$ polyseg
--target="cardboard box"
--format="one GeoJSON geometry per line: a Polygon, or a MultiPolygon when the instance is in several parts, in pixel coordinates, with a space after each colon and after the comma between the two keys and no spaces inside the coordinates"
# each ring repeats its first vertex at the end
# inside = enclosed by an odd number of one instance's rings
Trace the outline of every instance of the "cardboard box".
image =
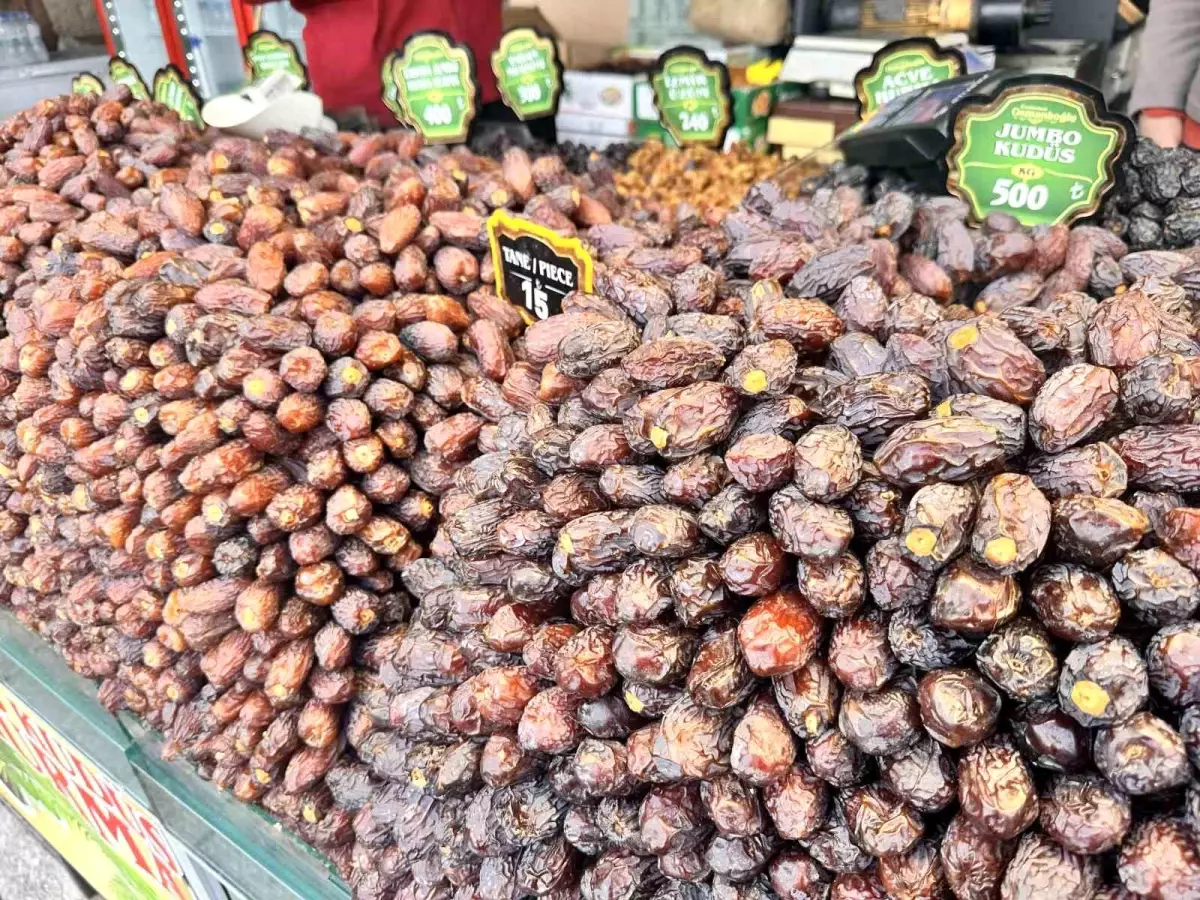
{"type": "Polygon", "coordinates": [[[853,102],[838,100],[817,100],[805,98],[793,98],[778,102],[769,121],[768,134],[771,143],[783,145],[822,146],[830,142],[843,131],[858,122],[856,107],[853,102]]]}
{"type": "Polygon", "coordinates": [[[841,152],[835,147],[814,147],[786,145],[781,148],[781,156],[785,160],[810,158],[814,162],[823,167],[828,167],[843,159],[841,152]]]}
{"type": "Polygon", "coordinates": [[[561,113],[555,117],[556,130],[610,137],[616,140],[629,141],[634,139],[637,125],[633,119],[616,119],[579,115],[565,115],[561,113]]]}
{"type": "Polygon", "coordinates": [[[649,92],[649,80],[643,75],[631,75],[616,73],[566,70],[563,79],[563,92],[559,106],[559,116],[584,116],[627,121],[636,118],[638,88],[649,92]]]}
{"type": "Polygon", "coordinates": [[[770,144],[779,145],[784,159],[811,157],[816,163],[827,166],[842,157],[834,141],[837,135],[858,121],[854,102],[838,100],[819,100],[797,97],[779,101],[768,123],[767,138],[770,144]]]}
{"type": "Polygon", "coordinates": [[[802,120],[779,116],[774,116],[769,119],[767,131],[767,139],[771,144],[817,147],[832,143],[836,136],[836,130],[833,121],[802,120]]]}
{"type": "Polygon", "coordinates": [[[597,65],[607,59],[612,49],[629,41],[629,0],[606,0],[602,2],[582,2],[578,0],[510,0],[505,15],[528,15],[520,10],[535,10],[545,22],[545,28],[557,39],[560,59],[565,69],[585,69],[597,65]]]}
{"type": "Polygon", "coordinates": [[[564,72],[564,89],[556,120],[557,132],[610,138],[614,141],[644,140],[665,135],[658,123],[657,112],[647,75],[612,72],[594,72],[569,70],[564,72]]]}
{"type": "Polygon", "coordinates": [[[613,144],[626,142],[629,137],[616,137],[584,132],[568,132],[560,129],[556,132],[559,143],[571,142],[599,149],[603,149],[613,144]]]}

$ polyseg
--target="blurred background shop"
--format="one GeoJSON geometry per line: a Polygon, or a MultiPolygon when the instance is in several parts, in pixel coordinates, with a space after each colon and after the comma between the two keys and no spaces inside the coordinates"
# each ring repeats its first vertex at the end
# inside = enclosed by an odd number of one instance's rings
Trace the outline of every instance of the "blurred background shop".
{"type": "MultiPolygon", "coordinates": [[[[489,101],[497,99],[486,56],[503,29],[516,22],[536,25],[555,39],[564,70],[564,91],[554,122],[560,139],[596,146],[663,136],[646,73],[663,50],[682,43],[698,47],[729,68],[736,110],[726,141],[779,146],[787,156],[819,149],[856,120],[854,76],[881,46],[897,38],[921,35],[966,53],[970,67],[1072,75],[1101,89],[1111,108],[1125,109],[1131,97],[1182,124],[1186,97],[1150,96],[1143,103],[1134,92],[1139,46],[1145,34],[1161,43],[1166,32],[1179,44],[1179,29],[1146,28],[1146,0],[690,0],[615,0],[598,5],[564,0],[528,0],[436,3],[339,0],[252,3],[247,0],[1,0],[0,5],[0,114],[8,114],[68,86],[78,71],[104,72],[112,55],[133,65],[148,84],[156,71],[171,63],[202,99],[237,90],[247,81],[241,50],[253,32],[267,30],[292,43],[311,71],[313,87],[334,117],[386,117],[375,86],[380,58],[416,29],[442,29],[473,50],[487,122],[489,101]]],[[[1183,53],[1175,82],[1189,86],[1196,64],[1183,53]]],[[[1170,9],[1150,17],[1167,19],[1170,9]]]]}

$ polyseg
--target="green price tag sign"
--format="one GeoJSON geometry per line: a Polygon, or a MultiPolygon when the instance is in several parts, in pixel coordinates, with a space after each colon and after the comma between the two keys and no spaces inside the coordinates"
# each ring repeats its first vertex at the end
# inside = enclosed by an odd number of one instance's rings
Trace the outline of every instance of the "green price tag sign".
{"type": "Polygon", "coordinates": [[[381,74],[383,101],[398,119],[416,128],[428,143],[450,143],[464,141],[476,111],[476,87],[473,58],[470,51],[441,32],[426,31],[416,33],[406,41],[402,51],[392,53],[385,59],[381,74]]]}
{"type": "Polygon", "coordinates": [[[109,78],[113,83],[127,86],[136,100],[151,100],[150,94],[145,81],[136,66],[120,57],[115,56],[110,58],[108,65],[109,78]]]}
{"type": "Polygon", "coordinates": [[[984,104],[968,100],[959,107],[954,118],[953,144],[947,158],[947,188],[969,204],[974,218],[981,220],[991,212],[1010,213],[1026,226],[1069,222],[1096,211],[1105,192],[1114,185],[1117,163],[1132,142],[1132,125],[1125,119],[1108,113],[1099,94],[1075,81],[1034,76],[1038,80],[1007,87],[993,100],[984,104]]]}
{"type": "Polygon", "coordinates": [[[301,88],[307,88],[310,82],[307,68],[301,60],[298,49],[294,43],[269,30],[260,30],[252,33],[243,49],[244,62],[250,76],[251,83],[257,83],[273,73],[279,71],[289,72],[301,80],[301,88]]]}
{"type": "Polygon", "coordinates": [[[156,72],[153,81],[153,99],[173,110],[185,121],[189,121],[203,128],[200,97],[194,88],[173,64],[168,64],[156,72]]]}
{"type": "Polygon", "coordinates": [[[85,95],[88,94],[99,96],[104,93],[104,86],[100,79],[90,73],[81,73],[74,77],[71,84],[72,93],[85,95]]]}
{"type": "Polygon", "coordinates": [[[395,78],[395,67],[400,55],[397,51],[392,51],[385,58],[381,66],[381,95],[384,104],[396,119],[401,122],[406,122],[405,113],[399,102],[399,90],[395,78]]]}
{"type": "Polygon", "coordinates": [[[650,80],[662,125],[680,145],[693,143],[720,145],[731,120],[731,106],[728,71],[722,63],[710,61],[703,51],[693,47],[681,46],[667,51],[659,57],[650,80]]]}
{"type": "Polygon", "coordinates": [[[522,121],[553,115],[556,111],[562,86],[561,68],[553,41],[529,27],[518,27],[505,33],[498,48],[491,56],[491,65],[502,99],[522,121]]]}
{"type": "Polygon", "coordinates": [[[855,81],[860,120],[869,119],[885,104],[894,99],[923,89],[935,83],[965,74],[967,68],[964,57],[956,50],[943,50],[933,40],[926,38],[915,38],[891,42],[875,53],[869,66],[856,74],[855,81]]]}

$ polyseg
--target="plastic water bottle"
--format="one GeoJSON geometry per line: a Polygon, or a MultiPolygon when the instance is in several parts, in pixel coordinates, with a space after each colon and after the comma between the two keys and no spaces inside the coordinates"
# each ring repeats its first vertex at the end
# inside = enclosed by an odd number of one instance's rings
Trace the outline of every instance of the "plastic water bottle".
{"type": "Polygon", "coordinates": [[[26,64],[28,54],[21,25],[18,14],[13,10],[5,14],[5,43],[7,51],[7,58],[11,65],[20,66],[26,64]]]}
{"type": "Polygon", "coordinates": [[[25,27],[27,16],[23,11],[13,12],[11,24],[16,59],[19,64],[27,64],[33,60],[33,49],[29,41],[28,33],[25,27]]]}
{"type": "Polygon", "coordinates": [[[0,59],[4,64],[15,66],[32,64],[48,60],[48,54],[42,41],[39,28],[26,11],[10,11],[0,14],[0,59]]]}
{"type": "Polygon", "coordinates": [[[12,41],[11,14],[6,11],[0,11],[0,64],[7,65],[16,65],[15,53],[16,49],[12,41]]]}
{"type": "Polygon", "coordinates": [[[32,53],[32,62],[42,63],[49,61],[49,55],[42,38],[40,27],[27,12],[23,12],[26,25],[26,33],[32,53]]]}

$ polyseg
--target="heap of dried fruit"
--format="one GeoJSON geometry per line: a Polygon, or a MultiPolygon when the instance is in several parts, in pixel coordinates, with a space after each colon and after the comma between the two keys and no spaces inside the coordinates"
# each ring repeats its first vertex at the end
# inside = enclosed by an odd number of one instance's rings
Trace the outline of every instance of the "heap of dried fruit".
{"type": "Polygon", "coordinates": [[[1123,168],[1120,188],[1104,205],[1104,225],[1129,241],[1132,250],[1191,247],[1200,242],[1200,153],[1185,147],[1163,149],[1147,138],[1140,138],[1123,168]]]}
{"type": "Polygon", "coordinates": [[[0,343],[1,595],[23,621],[53,642],[75,670],[100,680],[105,705],[133,710],[167,733],[169,753],[186,753],[215,784],[269,807],[349,869],[352,831],[348,810],[335,810],[322,778],[344,753],[345,729],[389,722],[374,673],[402,633],[412,602],[396,576],[432,536],[438,500],[467,460],[526,439],[524,413],[571,381],[528,360],[519,347],[524,318],[495,294],[484,223],[491,209],[506,207],[563,232],[611,221],[617,198],[608,172],[598,162],[588,177],[572,177],[554,155],[533,159],[514,148],[497,163],[466,151],[425,149],[413,133],[300,137],[273,133],[264,143],[195,130],[158,105],[132,102],[127,89],[115,88],[101,98],[74,96],[45,101],[0,125],[0,287],[6,329],[0,343]],[[352,697],[359,717],[344,721],[352,697]]]}
{"type": "Polygon", "coordinates": [[[406,133],[249,141],[196,131],[118,87],[102,98],[62,97],[0,124],[0,477],[0,597],[101,686],[104,702],[142,714],[217,784],[265,806],[330,855],[361,899],[868,900],[1200,898],[1200,692],[1200,460],[1197,251],[1129,250],[1110,229],[1024,228],[1003,215],[970,229],[958,200],[915,198],[841,169],[798,198],[760,181],[718,228],[702,217],[701,183],[645,202],[658,221],[620,219],[612,173],[598,155],[574,178],[558,158],[427,150],[406,133]],[[499,205],[586,240],[599,260],[594,293],[568,296],[561,313],[529,327],[494,295],[483,218],[499,205]]]}
{"type": "Polygon", "coordinates": [[[660,217],[674,218],[681,203],[686,204],[714,224],[729,210],[737,206],[751,186],[767,177],[780,166],[778,155],[757,152],[741,142],[724,151],[698,146],[671,149],[658,141],[648,141],[629,154],[626,163],[628,170],[616,175],[617,191],[632,209],[644,209],[660,217]]]}
{"type": "Polygon", "coordinates": [[[626,168],[630,156],[639,146],[628,142],[617,142],[598,148],[570,141],[566,141],[553,145],[508,127],[484,131],[471,137],[468,145],[473,152],[499,159],[513,147],[520,147],[533,156],[553,154],[561,158],[570,172],[581,175],[598,165],[610,167],[620,172],[626,168]]]}
{"type": "Polygon", "coordinates": [[[527,357],[570,378],[560,396],[529,409],[524,441],[474,460],[457,473],[431,553],[402,573],[418,608],[380,680],[390,694],[391,730],[349,731],[360,760],[381,785],[353,796],[359,822],[397,816],[392,833],[359,828],[358,896],[635,900],[866,899],[1200,898],[1200,792],[1191,763],[1200,764],[1200,512],[1187,502],[1200,489],[1199,348],[1192,256],[1164,251],[1130,252],[1112,232],[1091,226],[1025,229],[1003,215],[969,229],[961,202],[885,192],[872,204],[847,184],[790,200],[769,182],[755,187],[715,242],[711,230],[677,232],[670,247],[609,225],[588,232],[607,260],[592,295],[569,296],[561,314],[530,326],[522,339],[527,357]],[[1123,292],[1096,291],[1097,261],[1117,264],[1123,292]],[[400,856],[375,867],[367,847],[400,856]]]}

